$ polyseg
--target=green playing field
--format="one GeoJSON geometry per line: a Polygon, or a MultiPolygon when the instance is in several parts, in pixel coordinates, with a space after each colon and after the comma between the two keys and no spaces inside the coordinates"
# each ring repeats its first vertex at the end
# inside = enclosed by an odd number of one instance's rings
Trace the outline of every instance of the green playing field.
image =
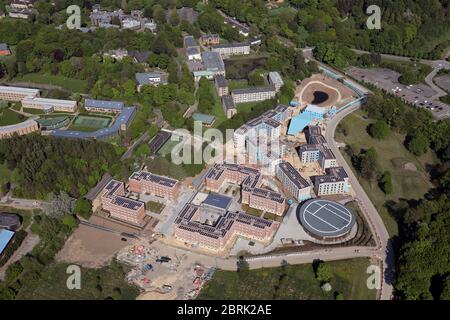
{"type": "Polygon", "coordinates": [[[79,115],[73,122],[73,126],[87,127],[91,128],[100,129],[108,127],[108,126],[111,121],[111,119],[107,117],[88,116],[84,115],[79,115]]]}

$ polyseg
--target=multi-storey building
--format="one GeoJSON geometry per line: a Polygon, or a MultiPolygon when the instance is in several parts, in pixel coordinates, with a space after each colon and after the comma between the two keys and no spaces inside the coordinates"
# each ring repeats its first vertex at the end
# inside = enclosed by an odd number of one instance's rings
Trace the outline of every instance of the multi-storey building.
{"type": "Polygon", "coordinates": [[[26,98],[31,98],[38,97],[40,94],[38,89],[33,89],[17,87],[4,86],[0,86],[0,100],[13,101],[21,101],[26,98]]]}
{"type": "Polygon", "coordinates": [[[309,126],[307,132],[306,136],[309,144],[303,145],[299,148],[299,156],[303,164],[304,163],[308,163],[319,162],[320,166],[324,169],[335,167],[337,166],[337,161],[332,151],[328,147],[325,139],[321,133],[321,130],[319,126],[309,126]]]}
{"type": "Polygon", "coordinates": [[[174,238],[190,246],[212,251],[217,252],[223,251],[233,243],[237,237],[241,237],[252,240],[264,243],[268,243],[272,238],[279,225],[279,223],[250,215],[242,212],[230,212],[221,205],[215,206],[213,201],[208,204],[203,203],[199,205],[188,203],[179,214],[175,221],[175,226],[173,234],[174,238]]]}
{"type": "Polygon", "coordinates": [[[23,122],[16,124],[5,126],[0,126],[0,139],[4,138],[8,138],[14,135],[23,135],[38,131],[39,127],[37,122],[33,120],[27,120],[23,122]]]}
{"type": "Polygon", "coordinates": [[[222,98],[222,103],[224,111],[227,117],[227,119],[229,119],[234,116],[237,112],[236,106],[231,96],[229,95],[223,95],[222,98]]]}
{"type": "Polygon", "coordinates": [[[30,98],[26,97],[26,98],[22,100],[22,105],[24,108],[39,109],[48,112],[56,111],[63,112],[68,112],[72,113],[76,111],[77,107],[77,102],[72,100],[51,99],[45,98],[38,98],[40,97],[30,98]]]}
{"type": "Polygon", "coordinates": [[[211,47],[211,51],[216,52],[218,52],[224,59],[229,57],[233,55],[246,55],[250,54],[250,43],[248,42],[245,42],[241,43],[231,43],[215,45],[211,47]]]}
{"type": "Polygon", "coordinates": [[[84,107],[87,111],[94,112],[115,113],[120,113],[124,108],[124,102],[114,101],[97,100],[91,99],[85,99],[84,107]]]}
{"type": "Polygon", "coordinates": [[[221,74],[215,76],[215,86],[218,96],[221,97],[225,95],[228,95],[228,82],[225,77],[221,74]]]}
{"type": "Polygon", "coordinates": [[[230,182],[241,186],[241,200],[243,204],[248,204],[251,208],[255,208],[260,210],[270,212],[282,216],[285,210],[285,198],[279,193],[264,189],[259,187],[260,183],[261,173],[256,169],[250,167],[234,164],[224,163],[222,164],[215,164],[208,172],[205,177],[205,184],[208,189],[217,192],[219,191],[224,182],[230,182]]]}
{"type": "Polygon", "coordinates": [[[220,36],[217,34],[209,34],[205,35],[202,35],[200,38],[200,43],[205,46],[214,45],[216,45],[220,43],[220,36]]]}
{"type": "Polygon", "coordinates": [[[349,192],[348,176],[343,167],[334,167],[326,169],[326,174],[324,175],[314,177],[314,187],[315,191],[318,196],[325,195],[344,194],[349,192]]]}
{"type": "Polygon", "coordinates": [[[200,60],[202,59],[201,55],[200,48],[195,40],[193,36],[189,35],[184,37],[184,46],[188,60],[200,60]]]}
{"type": "Polygon", "coordinates": [[[133,192],[140,193],[145,193],[153,195],[171,200],[175,200],[178,196],[180,189],[180,185],[179,181],[171,178],[166,177],[153,174],[149,172],[143,171],[139,171],[132,174],[129,179],[129,190],[133,192]]]}
{"type": "Polygon", "coordinates": [[[281,181],[284,186],[297,200],[302,201],[311,198],[311,191],[312,187],[310,182],[301,176],[299,172],[288,162],[282,161],[276,168],[276,177],[281,181]]]}
{"type": "Polygon", "coordinates": [[[232,90],[231,94],[235,103],[244,103],[262,101],[274,98],[276,94],[275,86],[271,85],[269,86],[259,87],[255,87],[239,89],[232,90]]]}
{"type": "Polygon", "coordinates": [[[126,222],[138,225],[142,225],[145,215],[145,203],[125,197],[125,190],[123,182],[115,180],[111,180],[104,188],[100,197],[101,201],[102,209],[110,214],[110,217],[126,222]]]}
{"type": "Polygon", "coordinates": [[[167,75],[162,73],[163,72],[155,71],[152,72],[136,73],[135,77],[138,84],[137,89],[140,93],[142,86],[146,85],[150,85],[155,86],[164,85],[168,83],[167,75]]]}
{"type": "Polygon", "coordinates": [[[274,86],[276,91],[278,92],[284,84],[284,82],[279,72],[269,72],[268,77],[269,83],[274,86]]]}

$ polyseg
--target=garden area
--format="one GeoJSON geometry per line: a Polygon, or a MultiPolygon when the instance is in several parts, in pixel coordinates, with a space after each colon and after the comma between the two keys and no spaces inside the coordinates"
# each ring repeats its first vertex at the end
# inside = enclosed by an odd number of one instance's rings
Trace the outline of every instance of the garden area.
{"type": "Polygon", "coordinates": [[[321,288],[321,279],[317,276],[317,272],[311,264],[295,265],[285,265],[280,267],[251,270],[242,270],[238,272],[218,270],[211,281],[207,283],[197,299],[202,300],[212,299],[229,300],[247,300],[251,299],[262,300],[276,299],[297,300],[330,300],[335,299],[358,300],[373,300],[376,296],[376,291],[368,289],[366,284],[368,276],[366,272],[367,268],[370,264],[369,260],[365,258],[347,260],[324,262],[328,270],[328,281],[331,286],[331,290],[327,292],[321,288]]]}

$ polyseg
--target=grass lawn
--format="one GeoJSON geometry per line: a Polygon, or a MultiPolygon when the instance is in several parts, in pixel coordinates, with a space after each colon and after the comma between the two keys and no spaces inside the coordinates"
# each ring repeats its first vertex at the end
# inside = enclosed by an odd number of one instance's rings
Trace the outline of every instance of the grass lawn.
{"type": "Polygon", "coordinates": [[[26,117],[10,109],[0,109],[0,126],[4,126],[11,125],[23,122],[27,119],[26,117]]]}
{"type": "Polygon", "coordinates": [[[235,89],[240,89],[249,87],[247,79],[241,79],[239,80],[230,80],[228,81],[229,89],[230,92],[235,89]]]}
{"type": "Polygon", "coordinates": [[[66,272],[68,264],[62,263],[53,263],[43,271],[41,278],[38,281],[37,286],[30,289],[26,286],[22,287],[17,299],[34,300],[38,299],[45,300],[54,300],[58,299],[77,300],[103,300],[109,297],[116,299],[128,300],[135,299],[139,293],[138,288],[130,285],[126,282],[125,277],[126,267],[115,263],[110,266],[98,269],[91,269],[81,268],[81,290],[69,290],[65,284],[69,276],[66,272]]]}
{"type": "Polygon", "coordinates": [[[44,110],[39,109],[29,108],[23,108],[23,112],[35,115],[37,115],[46,114],[42,111],[44,110]]]}
{"type": "Polygon", "coordinates": [[[288,265],[281,267],[252,270],[241,273],[229,271],[217,271],[212,280],[206,284],[198,299],[217,299],[224,300],[237,299],[241,300],[254,299],[317,300],[334,299],[335,292],[339,292],[348,300],[373,300],[376,296],[376,291],[368,289],[366,285],[367,276],[366,271],[370,261],[364,258],[348,260],[325,262],[330,268],[333,277],[330,283],[332,287],[331,292],[324,292],[320,287],[320,283],[316,278],[311,264],[295,265],[288,265]]]}
{"type": "MultiPolygon", "coordinates": [[[[396,221],[390,215],[384,205],[387,201],[392,200],[396,201],[400,199],[420,199],[432,186],[426,168],[428,164],[434,164],[438,161],[431,151],[420,157],[416,157],[403,146],[404,136],[395,132],[391,132],[389,137],[384,140],[379,140],[373,139],[367,132],[365,128],[374,121],[364,119],[362,111],[358,110],[345,118],[341,123],[347,130],[348,134],[345,137],[339,130],[335,133],[337,141],[344,142],[352,147],[354,151],[358,153],[362,149],[368,149],[372,147],[377,151],[378,157],[379,172],[387,170],[391,172],[394,192],[390,195],[385,195],[381,190],[376,181],[370,182],[361,178],[359,180],[365,190],[380,213],[386,225],[391,236],[398,233],[396,221]],[[416,168],[416,171],[407,170],[405,167],[406,164],[416,168]]],[[[344,156],[349,163],[351,163],[349,156],[344,151],[344,156]]]]}
{"type": "Polygon", "coordinates": [[[72,92],[86,93],[87,89],[87,81],[83,80],[69,78],[59,75],[51,75],[45,74],[31,73],[23,76],[19,78],[14,79],[14,81],[23,82],[37,83],[41,83],[59,86],[72,92]]]}
{"type": "Polygon", "coordinates": [[[165,205],[154,201],[148,201],[146,204],[146,209],[158,214],[161,213],[165,206],[163,206],[165,205]]]}
{"type": "Polygon", "coordinates": [[[246,113],[251,112],[255,105],[256,105],[261,102],[259,100],[258,102],[254,102],[242,103],[236,105],[237,110],[238,112],[242,112],[246,113]]]}

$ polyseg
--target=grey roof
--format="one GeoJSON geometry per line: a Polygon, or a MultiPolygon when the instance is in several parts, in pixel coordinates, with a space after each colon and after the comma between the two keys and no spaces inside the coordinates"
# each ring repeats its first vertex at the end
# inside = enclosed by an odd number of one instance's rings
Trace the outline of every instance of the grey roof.
{"type": "Polygon", "coordinates": [[[232,95],[224,95],[222,98],[222,102],[226,109],[236,109],[236,106],[232,97],[230,96],[232,95]]]}
{"type": "Polygon", "coordinates": [[[196,41],[193,36],[189,35],[184,37],[184,47],[186,48],[197,47],[198,45],[196,41]]]}
{"type": "Polygon", "coordinates": [[[6,229],[13,228],[17,228],[20,226],[21,222],[20,217],[17,215],[12,213],[8,213],[0,212],[0,228],[8,228],[6,229]]]}
{"type": "Polygon", "coordinates": [[[230,206],[232,199],[232,198],[216,193],[212,192],[211,191],[203,202],[203,204],[204,204],[226,210],[230,206]]]}
{"type": "Polygon", "coordinates": [[[344,179],[348,178],[348,176],[344,168],[342,167],[331,167],[333,168],[329,168],[325,169],[326,173],[325,175],[317,176],[314,177],[315,181],[319,183],[324,183],[341,182],[346,180],[344,179]]]}
{"type": "Polygon", "coordinates": [[[223,60],[221,56],[218,52],[204,51],[206,52],[202,52],[202,59],[205,69],[210,70],[225,71],[225,66],[223,60]]]}
{"type": "Polygon", "coordinates": [[[164,76],[161,72],[150,72],[146,73],[136,73],[135,77],[137,82],[141,85],[151,84],[149,83],[151,83],[149,79],[152,78],[161,78],[160,83],[166,83],[166,80],[164,76]]]}
{"type": "Polygon", "coordinates": [[[178,182],[178,180],[158,175],[145,171],[139,171],[133,173],[130,178],[139,181],[144,180],[159,184],[168,187],[172,188],[175,187],[178,182]]]}
{"type": "Polygon", "coordinates": [[[219,88],[224,88],[228,86],[228,82],[225,77],[221,74],[217,75],[216,75],[215,79],[217,86],[221,87],[219,88]]]}
{"type": "Polygon", "coordinates": [[[195,55],[200,53],[200,50],[196,47],[188,47],[186,51],[187,51],[188,55],[195,55]]]}
{"type": "Polygon", "coordinates": [[[248,42],[231,42],[233,43],[229,43],[214,45],[211,47],[214,49],[226,48],[241,47],[249,47],[250,45],[250,43],[248,42]]]}
{"type": "Polygon", "coordinates": [[[274,92],[275,90],[274,86],[266,86],[262,87],[253,87],[237,89],[232,90],[232,94],[235,95],[244,94],[248,94],[262,92],[274,92]]]}
{"type": "Polygon", "coordinates": [[[150,51],[139,52],[137,51],[131,51],[133,52],[129,52],[129,56],[131,56],[135,58],[137,62],[141,63],[145,63],[146,62],[148,58],[151,53],[150,51]]]}
{"type": "Polygon", "coordinates": [[[310,183],[300,175],[300,173],[288,162],[284,161],[279,164],[279,167],[283,172],[289,179],[291,181],[295,184],[297,188],[302,189],[310,186],[310,183]]]}
{"type": "Polygon", "coordinates": [[[297,211],[297,217],[301,225],[309,232],[316,236],[324,238],[333,238],[343,236],[351,230],[355,223],[355,217],[352,211],[338,202],[322,199],[313,199],[306,202],[301,206],[298,206],[297,211]]]}
{"type": "Polygon", "coordinates": [[[124,103],[119,101],[111,101],[99,100],[89,99],[85,99],[85,107],[90,107],[108,109],[122,110],[124,107],[124,103]]]}

